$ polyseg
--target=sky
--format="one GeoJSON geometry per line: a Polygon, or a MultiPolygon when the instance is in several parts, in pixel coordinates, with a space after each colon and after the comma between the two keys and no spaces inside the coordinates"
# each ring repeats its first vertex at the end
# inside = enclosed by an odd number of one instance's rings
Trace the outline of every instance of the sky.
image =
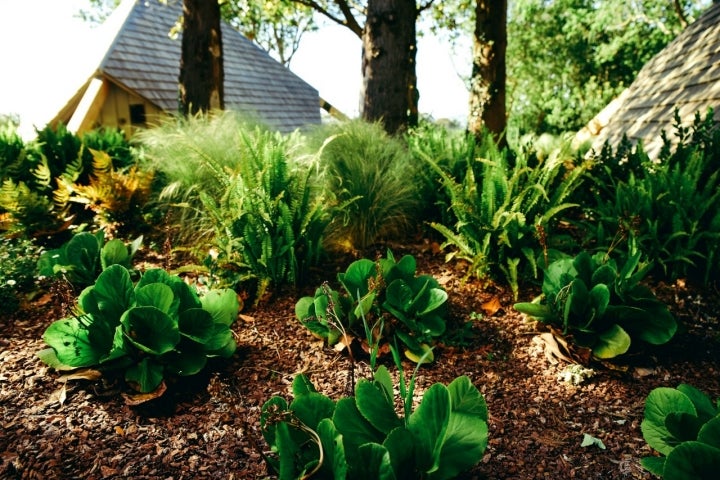
{"type": "MultiPolygon", "coordinates": [[[[0,76],[0,114],[19,114],[22,122],[21,133],[26,137],[30,135],[34,126],[43,127],[64,104],[90,74],[94,65],[89,59],[98,59],[102,52],[96,52],[99,42],[93,42],[92,26],[75,17],[78,11],[89,6],[88,0],[0,0],[0,61],[3,66],[0,76]]],[[[290,65],[291,70],[319,91],[321,97],[349,116],[357,116],[360,99],[361,73],[361,40],[342,26],[326,26],[315,32],[306,34],[290,65]]],[[[420,93],[419,111],[437,119],[448,118],[463,121],[466,115],[468,94],[459,74],[458,66],[464,65],[451,52],[449,45],[434,37],[419,37],[417,63],[418,89],[420,93]]]]}

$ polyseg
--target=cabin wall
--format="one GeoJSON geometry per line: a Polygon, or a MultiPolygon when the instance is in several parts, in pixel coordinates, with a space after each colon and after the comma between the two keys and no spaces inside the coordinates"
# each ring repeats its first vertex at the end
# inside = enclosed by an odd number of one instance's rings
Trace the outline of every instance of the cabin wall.
{"type": "Polygon", "coordinates": [[[94,123],[94,128],[102,127],[117,128],[122,129],[128,139],[139,129],[147,127],[157,123],[158,119],[164,115],[162,111],[149,102],[134,94],[111,83],[110,90],[97,118],[94,123]]]}

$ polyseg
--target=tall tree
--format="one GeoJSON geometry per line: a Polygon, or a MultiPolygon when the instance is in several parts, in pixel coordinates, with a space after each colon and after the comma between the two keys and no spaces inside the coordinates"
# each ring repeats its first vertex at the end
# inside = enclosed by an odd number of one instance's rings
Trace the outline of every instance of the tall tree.
{"type": "Polygon", "coordinates": [[[220,16],[220,8],[217,0],[183,0],[183,22],[182,49],[179,80],[180,112],[184,115],[224,108],[224,85],[223,58],[220,16]]]}
{"type": "Polygon", "coordinates": [[[331,21],[347,28],[360,38],[363,46],[362,61],[363,87],[362,117],[366,120],[382,122],[386,131],[393,134],[417,124],[418,117],[417,108],[418,98],[415,58],[417,49],[416,23],[420,14],[432,5],[433,0],[418,5],[414,0],[368,0],[365,4],[348,0],[292,0],[311,8],[331,21]]]}
{"type": "Polygon", "coordinates": [[[506,106],[506,90],[507,0],[475,0],[475,25],[473,39],[473,59],[470,83],[470,92],[468,124],[468,131],[477,136],[485,129],[493,135],[498,143],[502,145],[505,143],[505,132],[507,123],[506,106]]]}

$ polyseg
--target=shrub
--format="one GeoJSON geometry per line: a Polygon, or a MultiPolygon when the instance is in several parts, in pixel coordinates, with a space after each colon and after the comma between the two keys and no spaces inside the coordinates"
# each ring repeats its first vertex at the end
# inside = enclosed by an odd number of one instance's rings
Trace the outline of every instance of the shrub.
{"type": "Polygon", "coordinates": [[[401,141],[388,136],[379,124],[373,124],[361,121],[351,121],[324,126],[308,137],[310,148],[319,151],[320,167],[324,172],[325,191],[334,197],[336,204],[344,206],[335,215],[327,233],[328,248],[363,251],[380,240],[395,239],[411,233],[419,214],[421,189],[417,166],[401,141]]]}
{"type": "Polygon", "coordinates": [[[720,467],[720,399],[713,405],[707,395],[687,384],[682,384],[675,388],[659,387],[650,392],[646,400],[643,420],[641,426],[643,437],[650,447],[659,452],[661,456],[644,457],[641,461],[643,467],[666,480],[708,480],[716,478],[720,467]]]}
{"type": "MultiPolygon", "coordinates": [[[[306,376],[298,375],[293,382],[294,400],[289,405],[283,397],[275,396],[262,406],[261,427],[265,439],[277,457],[267,457],[268,464],[282,479],[303,478],[386,478],[409,479],[422,478],[445,479],[454,478],[480,461],[488,442],[487,406],[484,398],[467,376],[458,377],[446,386],[437,382],[426,391],[413,411],[414,374],[406,386],[401,367],[399,389],[404,415],[400,417],[395,410],[393,383],[389,371],[381,365],[370,380],[362,378],[355,386],[355,395],[335,401],[318,392],[306,376]]],[[[396,363],[400,367],[399,358],[395,354],[396,363]]]]}
{"type": "Polygon", "coordinates": [[[124,372],[124,377],[131,388],[143,393],[156,391],[166,376],[187,376],[196,374],[205,367],[208,357],[230,357],[237,348],[230,327],[236,319],[239,309],[237,295],[231,290],[212,290],[201,298],[180,278],[160,269],[147,270],[134,286],[129,271],[121,265],[111,265],[99,275],[95,284],[85,289],[78,298],[78,315],[52,322],[45,332],[42,339],[51,347],[39,353],[40,358],[53,368],[99,367],[104,370],[118,369],[124,372]]]}
{"type": "Polygon", "coordinates": [[[303,297],[297,302],[295,310],[298,320],[315,335],[325,339],[332,345],[345,335],[352,339],[365,336],[373,346],[385,341],[392,345],[399,339],[405,346],[405,355],[417,362],[427,351],[432,361],[430,345],[446,332],[447,302],[447,293],[431,275],[416,275],[416,262],[414,257],[406,255],[396,262],[392,252],[388,251],[386,258],[374,262],[368,259],[360,259],[349,265],[346,272],[338,274],[338,279],[345,291],[342,295],[325,285],[317,289],[314,296],[303,297]]]}
{"type": "Polygon", "coordinates": [[[433,158],[423,157],[439,176],[450,198],[452,210],[457,220],[453,227],[432,222],[432,227],[438,230],[446,239],[441,248],[453,247],[446,259],[458,258],[469,262],[468,274],[481,278],[494,277],[502,273],[517,299],[519,273],[536,276],[539,260],[544,259],[548,249],[564,237],[553,230],[554,222],[559,213],[577,205],[567,202],[569,195],[580,185],[584,164],[567,168],[566,159],[559,151],[543,160],[523,153],[513,158],[507,150],[500,151],[488,135],[479,147],[476,158],[468,165],[463,180],[459,182],[442,169],[433,158]]]}
{"type": "Polygon", "coordinates": [[[0,314],[9,315],[16,312],[20,306],[20,294],[29,290],[34,284],[36,268],[36,263],[40,254],[40,249],[29,239],[16,239],[0,236],[0,314]]]}
{"type": "Polygon", "coordinates": [[[639,249],[656,265],[655,274],[672,279],[688,275],[696,277],[707,283],[720,264],[720,176],[716,166],[720,153],[720,130],[713,124],[711,111],[703,121],[698,114],[691,129],[683,128],[676,117],[677,145],[673,147],[667,138],[656,162],[651,162],[640,145],[631,151],[619,149],[614,158],[605,150],[593,171],[602,173],[592,184],[606,184],[607,190],[598,192],[597,200],[590,204],[590,221],[587,225],[593,245],[600,249],[618,248],[639,249]],[[609,178],[616,175],[620,180],[614,181],[609,178]],[[628,165],[625,170],[617,165],[628,165]]]}
{"type": "Polygon", "coordinates": [[[590,349],[596,358],[607,359],[627,353],[634,338],[657,346],[666,343],[673,337],[677,329],[677,323],[665,305],[657,299],[650,289],[639,283],[648,271],[648,265],[640,266],[640,252],[634,253],[622,267],[618,267],[615,261],[602,252],[592,256],[585,251],[573,258],[567,257],[556,260],[545,269],[542,289],[543,295],[537,302],[514,304],[517,310],[554,327],[580,347],[590,349]]]}

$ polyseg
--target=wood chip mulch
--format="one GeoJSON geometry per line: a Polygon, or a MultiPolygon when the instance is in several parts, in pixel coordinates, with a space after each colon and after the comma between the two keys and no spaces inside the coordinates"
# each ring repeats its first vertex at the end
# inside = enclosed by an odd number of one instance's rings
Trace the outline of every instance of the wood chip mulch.
{"type": "MultiPolygon", "coordinates": [[[[319,283],[310,283],[302,292],[276,292],[274,297],[242,312],[235,326],[239,350],[230,361],[217,362],[190,383],[171,385],[161,399],[131,407],[123,399],[124,385],[111,379],[69,381],[43,364],[35,354],[45,347],[40,337],[51,321],[63,317],[63,296],[54,291],[40,297],[10,318],[0,318],[0,479],[237,479],[272,478],[262,457],[269,452],[258,427],[261,405],[273,395],[290,396],[290,384],[296,373],[308,374],[320,392],[337,399],[349,392],[351,364],[347,355],[324,346],[295,321],[294,305],[299,296],[310,294],[319,283]]],[[[642,438],[640,427],[646,395],[655,387],[690,383],[714,398],[720,398],[720,295],[716,289],[694,289],[681,282],[651,285],[683,325],[671,344],[645,351],[613,365],[593,365],[594,375],[577,386],[557,380],[565,364],[552,364],[535,338],[540,329],[513,311],[511,296],[504,290],[472,280],[462,283],[462,267],[444,263],[442,254],[415,250],[420,273],[432,273],[448,291],[453,322],[472,322],[472,329],[454,344],[437,346],[435,364],[420,369],[417,380],[418,396],[435,382],[448,383],[459,375],[468,375],[486,398],[490,414],[490,441],[482,462],[461,478],[475,479],[652,479],[640,466],[639,459],[652,453],[642,438]],[[586,434],[603,443],[581,446],[586,434]]],[[[317,273],[317,281],[335,282],[336,272],[346,264],[317,273]]],[[[355,366],[354,376],[368,375],[367,363],[361,359],[355,366]]],[[[408,375],[415,366],[409,362],[404,366],[408,375]]]]}

